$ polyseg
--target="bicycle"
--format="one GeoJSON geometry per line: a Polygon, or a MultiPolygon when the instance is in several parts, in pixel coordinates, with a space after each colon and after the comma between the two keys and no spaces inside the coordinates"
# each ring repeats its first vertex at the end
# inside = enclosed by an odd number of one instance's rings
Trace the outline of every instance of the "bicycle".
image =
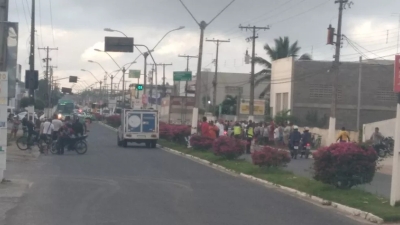
{"type": "Polygon", "coordinates": [[[313,133],[312,135],[311,144],[313,149],[318,149],[321,145],[321,140],[322,136],[318,134],[313,133]],[[317,139],[316,137],[317,135],[317,139]]]}
{"type": "MultiPolygon", "coordinates": [[[[28,148],[28,135],[26,134],[22,135],[24,136],[19,137],[16,141],[17,147],[21,150],[27,150],[28,148]]],[[[30,146],[31,146],[37,145],[41,151],[42,148],[43,140],[40,140],[37,135],[32,135],[30,142],[30,146]]]]}

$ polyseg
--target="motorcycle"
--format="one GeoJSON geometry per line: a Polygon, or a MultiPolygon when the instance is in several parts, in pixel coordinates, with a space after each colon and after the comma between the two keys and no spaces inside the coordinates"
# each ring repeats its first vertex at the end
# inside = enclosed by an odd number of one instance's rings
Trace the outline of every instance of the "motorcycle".
{"type": "Polygon", "coordinates": [[[379,157],[383,158],[387,155],[393,156],[394,142],[394,141],[391,137],[387,137],[380,141],[381,142],[377,145],[374,145],[373,147],[376,151],[379,157]]]}
{"type": "Polygon", "coordinates": [[[298,152],[300,147],[300,143],[299,142],[295,142],[292,147],[291,154],[292,159],[297,159],[298,152]]]}
{"type": "Polygon", "coordinates": [[[307,160],[309,157],[310,152],[311,148],[311,147],[310,143],[305,143],[307,144],[304,144],[300,152],[300,156],[302,159],[304,155],[307,160]]]}
{"type": "MultiPolygon", "coordinates": [[[[68,144],[63,147],[66,148],[67,146],[67,151],[75,151],[79,154],[81,155],[86,153],[87,151],[87,147],[86,138],[89,136],[87,135],[83,135],[85,136],[74,137],[76,138],[71,138],[71,143],[68,144]]],[[[52,144],[51,150],[50,150],[52,154],[57,154],[57,142],[59,141],[54,141],[52,144]]]]}

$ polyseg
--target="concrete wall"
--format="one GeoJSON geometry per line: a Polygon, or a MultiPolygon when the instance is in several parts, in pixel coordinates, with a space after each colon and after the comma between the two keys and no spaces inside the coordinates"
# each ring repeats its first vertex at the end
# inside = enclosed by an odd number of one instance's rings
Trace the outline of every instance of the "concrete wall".
{"type": "Polygon", "coordinates": [[[292,87],[293,65],[293,60],[292,56],[287,58],[280,59],[272,62],[271,81],[270,103],[270,107],[273,108],[271,112],[273,116],[277,113],[283,110],[292,108],[292,87]],[[287,95],[287,101],[284,101],[283,94],[287,95]]]}
{"type": "Polygon", "coordinates": [[[370,139],[370,138],[376,127],[379,127],[380,132],[385,136],[388,137],[394,137],[395,129],[395,123],[396,119],[394,117],[393,119],[385,120],[371,123],[365,124],[363,126],[363,141],[370,139]]]}
{"type": "MultiPolygon", "coordinates": [[[[327,142],[328,133],[328,129],[323,129],[315,127],[311,127],[309,128],[310,133],[317,134],[321,135],[321,146],[326,146],[327,142]]],[[[359,133],[359,132],[352,131],[348,131],[350,136],[350,140],[353,141],[358,141],[359,133]]],[[[336,130],[335,139],[339,134],[340,130],[336,130]]],[[[301,132],[303,132],[304,128],[305,127],[300,127],[299,130],[301,132]]]]}
{"type": "MultiPolygon", "coordinates": [[[[218,73],[217,96],[217,104],[221,103],[229,93],[226,92],[226,87],[229,86],[242,87],[243,92],[241,97],[248,100],[250,96],[250,73],[223,73],[218,73]]],[[[202,71],[202,85],[201,94],[202,98],[209,95],[211,102],[213,98],[213,85],[212,83],[214,79],[214,72],[202,71]]],[[[258,98],[260,94],[268,84],[268,82],[264,82],[255,88],[255,98],[258,98]]],[[[229,94],[233,96],[236,96],[236,94],[229,94]]]]}
{"type": "MultiPolygon", "coordinates": [[[[325,116],[326,120],[323,127],[328,127],[328,120],[332,98],[332,74],[330,70],[332,66],[332,62],[322,61],[294,61],[293,98],[293,108],[292,112],[299,120],[299,125],[310,126],[309,122],[306,118],[311,112],[316,111],[321,121],[325,116]]],[[[373,61],[362,63],[361,102],[360,124],[368,123],[373,121],[389,119],[395,117],[396,105],[396,100],[395,95],[392,90],[393,76],[393,63],[388,62],[383,63],[373,61]]],[[[349,130],[356,130],[358,86],[359,66],[359,62],[343,62],[340,69],[341,71],[338,81],[338,92],[337,121],[336,128],[338,129],[344,126],[349,130]]]]}

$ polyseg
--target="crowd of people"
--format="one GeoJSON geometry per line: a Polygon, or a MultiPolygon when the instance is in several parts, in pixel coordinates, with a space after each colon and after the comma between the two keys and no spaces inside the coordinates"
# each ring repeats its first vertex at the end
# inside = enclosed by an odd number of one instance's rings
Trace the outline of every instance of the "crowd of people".
{"type": "MultiPolygon", "coordinates": [[[[40,140],[43,140],[45,144],[46,142],[51,148],[53,140],[57,142],[57,153],[61,155],[64,154],[64,147],[70,145],[74,138],[85,135],[89,131],[88,127],[90,123],[90,119],[86,119],[84,123],[80,121],[79,117],[75,116],[72,119],[70,116],[66,116],[64,121],[61,121],[55,113],[52,118],[46,118],[46,116],[41,116],[41,118],[34,120],[32,116],[28,117],[28,113],[20,122],[18,116],[14,116],[11,122],[12,122],[11,136],[16,138],[20,126],[22,127],[23,135],[27,135],[27,145],[28,149],[31,149],[32,144],[40,140]]],[[[39,149],[40,153],[44,153],[43,149],[39,149]]]]}
{"type": "MultiPolygon", "coordinates": [[[[246,153],[250,155],[251,144],[255,143],[259,145],[273,145],[277,147],[284,147],[291,150],[294,145],[302,145],[302,147],[308,144],[310,145],[312,141],[312,136],[308,127],[305,127],[302,132],[299,131],[299,127],[291,123],[275,123],[274,121],[266,122],[259,122],[257,123],[250,120],[248,121],[231,121],[225,120],[207,121],[207,117],[203,117],[201,122],[199,120],[199,132],[202,136],[206,136],[210,138],[215,139],[220,136],[226,135],[245,140],[247,141],[246,153]]],[[[337,138],[337,142],[350,142],[350,135],[343,126],[337,138]]]]}

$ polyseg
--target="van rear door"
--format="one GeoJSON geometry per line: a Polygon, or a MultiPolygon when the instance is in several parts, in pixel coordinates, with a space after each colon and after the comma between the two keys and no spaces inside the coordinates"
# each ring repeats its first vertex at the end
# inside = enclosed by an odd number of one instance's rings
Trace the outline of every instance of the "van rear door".
{"type": "Polygon", "coordinates": [[[152,133],[156,132],[157,116],[158,115],[154,112],[143,112],[142,117],[142,132],[147,133],[152,133]]]}

